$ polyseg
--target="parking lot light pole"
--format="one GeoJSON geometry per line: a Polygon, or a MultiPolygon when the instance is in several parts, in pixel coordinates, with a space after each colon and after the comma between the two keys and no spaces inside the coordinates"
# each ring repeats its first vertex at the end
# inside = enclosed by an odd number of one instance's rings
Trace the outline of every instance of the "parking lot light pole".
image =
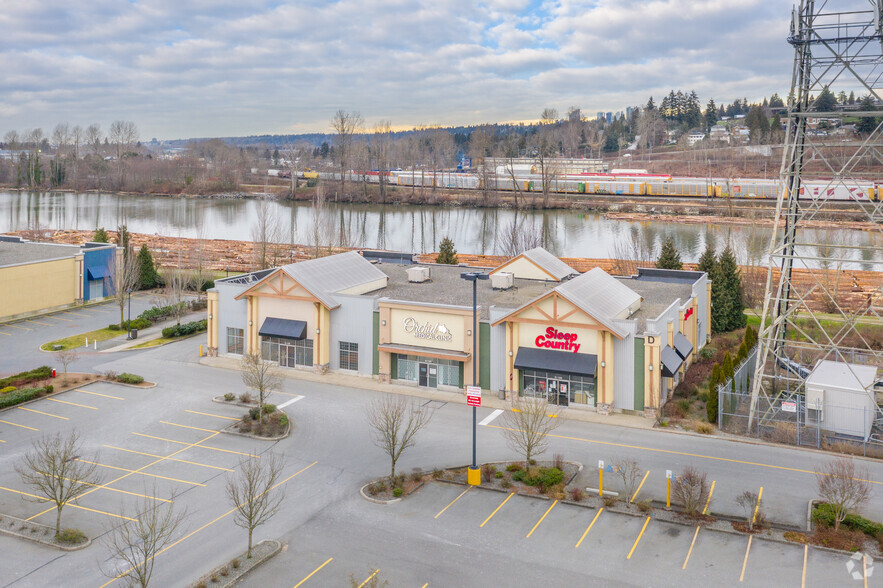
{"type": "MultiPolygon", "coordinates": [[[[473,327],[472,331],[473,337],[472,364],[473,372],[472,385],[478,386],[477,372],[478,333],[477,308],[477,280],[489,280],[489,274],[477,272],[465,272],[460,275],[463,280],[471,281],[473,285],[473,327]]],[[[480,485],[480,471],[477,465],[476,432],[477,430],[477,407],[473,406],[472,415],[473,419],[472,434],[472,465],[468,472],[468,483],[471,485],[480,485]]]]}
{"type": "Polygon", "coordinates": [[[132,340],[131,313],[131,297],[132,291],[131,287],[128,291],[128,318],[127,331],[128,329],[127,339],[132,340]]]}

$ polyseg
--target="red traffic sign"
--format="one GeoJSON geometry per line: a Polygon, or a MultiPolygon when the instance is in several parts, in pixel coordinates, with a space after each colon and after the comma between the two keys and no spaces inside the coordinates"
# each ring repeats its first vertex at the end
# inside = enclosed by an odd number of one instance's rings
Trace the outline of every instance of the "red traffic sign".
{"type": "Polygon", "coordinates": [[[467,405],[470,406],[481,407],[481,388],[477,386],[468,386],[466,391],[467,399],[467,405]]]}

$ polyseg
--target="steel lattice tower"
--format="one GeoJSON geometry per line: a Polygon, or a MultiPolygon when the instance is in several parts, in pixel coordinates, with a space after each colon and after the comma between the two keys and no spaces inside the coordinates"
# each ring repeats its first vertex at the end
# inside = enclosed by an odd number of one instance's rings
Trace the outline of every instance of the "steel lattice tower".
{"type": "Polygon", "coordinates": [[[881,10],[882,0],[825,1],[803,0],[793,12],[789,41],[795,52],[791,90],[787,103],[787,123],[775,219],[780,230],[771,239],[757,362],[752,387],[747,428],[757,430],[780,410],[780,400],[791,399],[803,392],[803,383],[816,361],[823,359],[883,367],[882,342],[869,338],[866,324],[881,324],[881,279],[870,273],[883,271],[883,118],[883,85],[883,42],[881,10]],[[852,193],[851,213],[856,221],[864,221],[866,230],[862,234],[816,230],[832,214],[843,214],[835,200],[852,193]],[[836,95],[841,91],[857,95],[856,105],[840,105],[830,112],[821,98],[825,88],[836,95]],[[820,120],[838,127],[855,121],[858,135],[821,132],[820,120]]]}

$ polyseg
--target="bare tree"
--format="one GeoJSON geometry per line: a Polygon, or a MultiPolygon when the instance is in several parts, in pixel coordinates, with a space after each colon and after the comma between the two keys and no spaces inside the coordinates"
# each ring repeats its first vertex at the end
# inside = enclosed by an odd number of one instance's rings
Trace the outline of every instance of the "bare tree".
{"type": "Polygon", "coordinates": [[[707,477],[705,473],[701,473],[692,466],[687,466],[681,474],[675,477],[672,487],[672,494],[677,502],[682,505],[686,514],[690,516],[696,516],[701,514],[709,497],[710,487],[707,481],[707,477]]]}
{"type": "Polygon", "coordinates": [[[548,435],[558,427],[558,420],[548,416],[548,404],[545,398],[523,396],[511,402],[511,410],[504,414],[505,429],[503,431],[504,438],[511,449],[524,455],[527,464],[536,456],[541,454],[547,450],[549,441],[548,435]]]}
{"type": "Polygon", "coordinates": [[[500,233],[499,250],[501,255],[508,257],[514,257],[524,252],[542,245],[542,233],[540,229],[533,224],[528,224],[523,217],[519,222],[517,210],[516,216],[500,233]]]}
{"type": "Polygon", "coordinates": [[[188,289],[193,286],[197,275],[189,271],[175,268],[163,271],[163,281],[164,285],[157,297],[160,306],[171,306],[172,314],[176,320],[176,324],[180,325],[181,319],[186,311],[187,305],[185,295],[188,289]]]}
{"type": "MultiPolygon", "coordinates": [[[[314,250],[314,257],[317,258],[323,255],[323,248],[327,248],[326,254],[330,255],[334,244],[335,220],[332,212],[329,208],[326,201],[326,193],[324,187],[320,185],[316,188],[312,209],[312,223],[310,227],[309,241],[314,250]]],[[[337,226],[338,232],[338,244],[342,247],[348,246],[349,242],[345,224],[342,220],[337,226]]]]}
{"type": "Polygon", "coordinates": [[[431,422],[432,413],[402,396],[396,395],[385,395],[372,401],[368,408],[368,422],[371,428],[375,445],[380,448],[390,457],[391,463],[390,482],[395,479],[396,464],[405,450],[415,445],[415,438],[418,432],[431,422]]]}
{"type": "Polygon", "coordinates": [[[63,366],[64,374],[67,375],[69,366],[80,358],[80,351],[76,348],[71,348],[69,349],[65,349],[56,353],[56,360],[63,366]]]}
{"type": "Polygon", "coordinates": [[[97,186],[100,191],[101,188],[101,175],[105,168],[105,164],[102,143],[104,139],[104,135],[98,123],[93,123],[86,128],[86,141],[91,148],[92,154],[91,163],[97,177],[97,186]]]}
{"type": "Polygon", "coordinates": [[[124,162],[134,145],[138,141],[139,131],[134,122],[118,120],[112,123],[109,131],[108,138],[110,142],[114,147],[118,174],[118,187],[123,188],[124,168],[124,162]]]}
{"type": "Polygon", "coordinates": [[[853,457],[840,456],[828,461],[817,467],[815,471],[818,493],[821,500],[830,505],[834,515],[834,527],[835,531],[839,530],[840,523],[845,519],[848,513],[857,509],[869,499],[871,494],[871,489],[868,466],[857,466],[853,457]]]}
{"type": "Polygon", "coordinates": [[[371,146],[371,151],[376,167],[379,171],[378,181],[379,185],[380,199],[381,203],[384,203],[386,198],[386,185],[388,181],[386,174],[390,167],[391,132],[392,132],[391,122],[387,120],[378,123],[374,128],[373,140],[371,146]]]}
{"type": "Polygon", "coordinates": [[[279,484],[283,465],[281,460],[272,454],[266,454],[259,459],[257,455],[240,458],[239,473],[228,475],[226,483],[227,496],[235,509],[234,524],[248,530],[248,541],[247,558],[251,558],[251,554],[254,529],[265,523],[277,513],[284,498],[282,490],[275,490],[279,484]]]}
{"type": "Polygon", "coordinates": [[[106,282],[106,291],[110,290],[120,311],[120,327],[122,328],[125,318],[126,304],[132,291],[136,288],[140,277],[140,268],[135,254],[129,250],[128,254],[123,253],[118,262],[116,256],[111,257],[108,263],[106,282]]]}
{"type": "Polygon", "coordinates": [[[638,486],[640,479],[641,481],[643,471],[639,466],[636,460],[632,459],[621,458],[615,460],[612,465],[613,469],[617,476],[621,479],[625,496],[625,501],[630,504],[638,486]]]}
{"type": "Polygon", "coordinates": [[[61,530],[61,517],[63,508],[70,502],[102,482],[97,470],[97,465],[79,459],[83,454],[83,449],[76,429],[64,434],[44,435],[33,443],[32,449],[14,467],[24,484],[33,488],[35,493],[43,500],[54,503],[57,511],[55,532],[57,536],[61,530]]]}
{"type": "Polygon", "coordinates": [[[638,267],[652,267],[655,262],[655,245],[641,234],[641,230],[632,226],[626,236],[619,239],[614,245],[614,269],[617,275],[626,276],[636,275],[638,267]]]}
{"type": "Polygon", "coordinates": [[[242,380],[246,387],[253,389],[257,392],[260,411],[260,420],[263,424],[265,418],[263,407],[270,395],[281,388],[282,380],[276,363],[268,361],[264,361],[258,353],[246,353],[241,360],[242,380]]]}
{"type": "Polygon", "coordinates": [[[752,531],[755,523],[755,512],[759,509],[760,503],[758,492],[747,490],[737,496],[735,500],[738,506],[742,509],[745,514],[746,521],[749,531],[752,531]]]}
{"type": "Polygon", "coordinates": [[[186,512],[175,513],[173,500],[158,499],[155,488],[150,496],[146,493],[130,517],[134,518],[110,529],[106,536],[105,541],[113,567],[102,573],[111,578],[124,578],[130,586],[148,587],[153,574],[156,557],[171,543],[176,532],[186,516],[186,512]]]}
{"type": "Polygon", "coordinates": [[[74,185],[75,189],[79,189],[79,175],[80,153],[81,146],[83,145],[86,138],[86,133],[79,125],[75,125],[71,130],[70,137],[73,150],[74,170],[74,185]]]}
{"type": "Polygon", "coordinates": [[[255,264],[258,270],[276,266],[279,259],[280,248],[283,238],[280,225],[277,218],[273,213],[269,201],[262,199],[257,202],[256,220],[252,228],[252,238],[255,248],[255,264]]]}
{"type": "Polygon", "coordinates": [[[341,109],[336,112],[331,121],[331,125],[335,134],[335,138],[334,142],[335,152],[334,156],[340,172],[341,190],[341,196],[343,196],[345,191],[345,180],[348,169],[348,162],[350,160],[354,134],[363,126],[363,120],[360,114],[357,112],[348,113],[341,109]]]}

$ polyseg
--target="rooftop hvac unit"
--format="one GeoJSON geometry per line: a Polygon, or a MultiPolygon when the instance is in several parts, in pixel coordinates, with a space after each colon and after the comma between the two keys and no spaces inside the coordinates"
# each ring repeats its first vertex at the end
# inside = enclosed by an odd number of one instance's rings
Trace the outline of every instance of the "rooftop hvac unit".
{"type": "Polygon", "coordinates": [[[514,274],[509,272],[498,272],[490,275],[492,289],[505,290],[513,287],[514,283],[514,274]]]}
{"type": "Polygon", "coordinates": [[[430,277],[430,272],[428,267],[419,266],[417,267],[412,267],[407,269],[408,281],[414,283],[420,283],[428,281],[430,277]]]}

